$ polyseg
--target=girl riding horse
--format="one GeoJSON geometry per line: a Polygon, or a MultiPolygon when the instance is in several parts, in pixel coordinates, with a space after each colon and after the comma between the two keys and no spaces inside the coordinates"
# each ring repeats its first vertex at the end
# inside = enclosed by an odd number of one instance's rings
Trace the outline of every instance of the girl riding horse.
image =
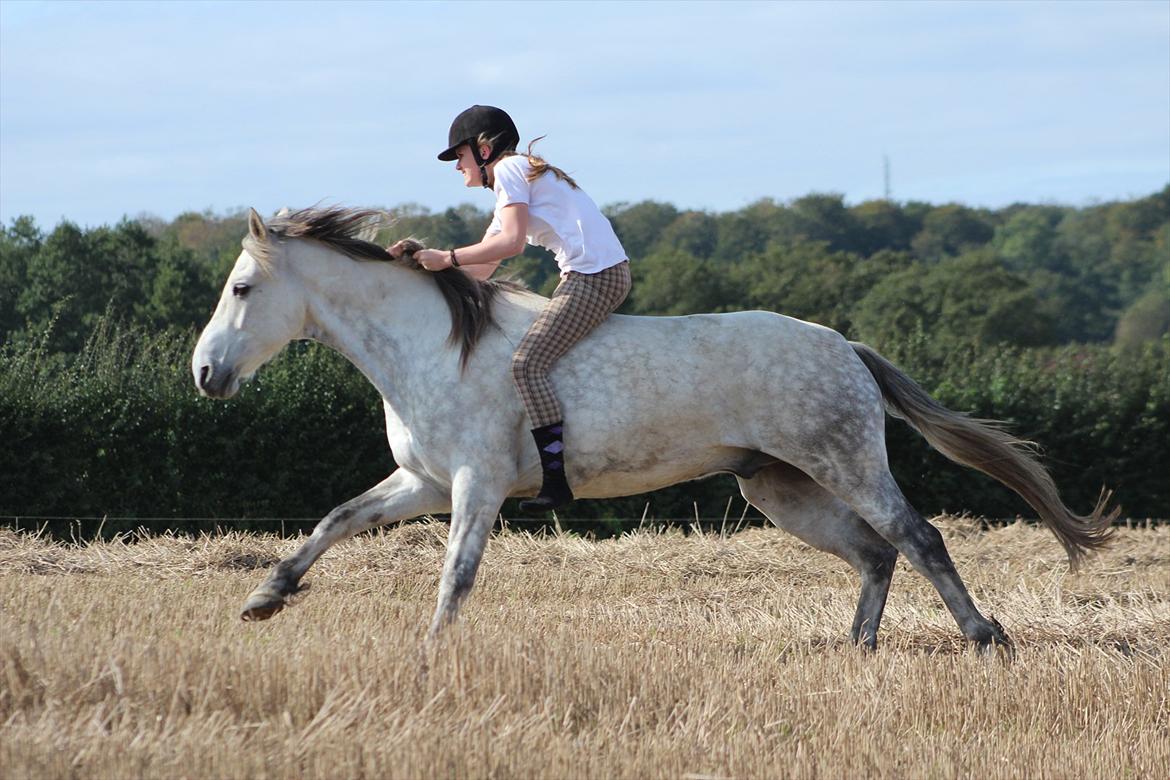
{"type": "MultiPolygon", "coordinates": [[[[562,277],[551,298],[519,344],[512,358],[512,376],[530,420],[544,475],[538,497],[521,502],[521,511],[539,513],[556,508],[574,499],[565,475],[564,415],[548,376],[551,365],[607,318],[629,294],[631,279],[627,256],[609,221],[572,177],[533,153],[534,140],[523,155],[516,152],[520,134],[509,115],[497,107],[475,105],[458,115],[450,128],[447,148],[438,155],[440,161],[455,161],[467,187],[481,186],[493,190],[496,199],[493,218],[482,241],[474,245],[446,250],[420,249],[412,256],[428,272],[456,267],[475,278],[486,280],[504,259],[520,254],[527,242],[553,251],[562,277]]],[[[390,247],[390,253],[399,258],[407,246],[403,240],[390,247]]]]}

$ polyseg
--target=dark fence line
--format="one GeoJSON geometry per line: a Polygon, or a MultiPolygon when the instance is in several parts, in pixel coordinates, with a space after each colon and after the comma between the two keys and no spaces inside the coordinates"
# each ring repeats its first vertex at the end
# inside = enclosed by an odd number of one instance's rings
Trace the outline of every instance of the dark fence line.
{"type": "MultiPolygon", "coordinates": [[[[90,541],[150,533],[201,534],[221,534],[227,531],[277,532],[283,538],[302,536],[320,522],[322,518],[288,517],[226,518],[33,515],[0,515],[0,527],[8,527],[19,533],[32,533],[80,543],[90,541]]],[[[494,525],[495,530],[518,528],[525,531],[572,532],[597,539],[617,537],[633,531],[674,529],[689,533],[717,532],[721,536],[731,535],[750,527],[771,526],[767,519],[749,514],[750,504],[738,515],[656,518],[647,516],[619,518],[534,518],[507,518],[499,514],[494,525]]],[[[1116,527],[1147,530],[1170,523],[1170,518],[1141,518],[1128,517],[1117,519],[1116,527]]],[[[1021,521],[1034,524],[1039,522],[1029,518],[991,518],[960,515],[978,523],[984,530],[1004,527],[1021,521]]],[[[449,515],[424,515],[398,523],[390,523],[369,529],[366,533],[389,530],[396,527],[430,519],[449,523],[449,515]]]]}
{"type": "MultiPolygon", "coordinates": [[[[116,536],[153,528],[181,533],[219,531],[224,527],[254,531],[279,526],[281,536],[299,534],[321,522],[322,517],[239,517],[235,518],[113,515],[0,514],[0,526],[14,527],[18,531],[34,530],[58,537],[67,529],[69,538],[76,539],[83,526],[93,529],[91,536],[116,536]]],[[[520,527],[558,531],[580,529],[592,536],[606,537],[644,528],[677,528],[685,530],[716,528],[723,534],[765,524],[766,520],[746,502],[737,517],[731,513],[733,498],[729,498],[723,516],[701,516],[696,502],[694,515],[689,517],[650,517],[648,503],[641,517],[560,517],[555,512],[547,518],[506,517],[501,512],[494,523],[496,529],[520,527]]],[[[387,528],[428,519],[449,522],[450,514],[435,514],[377,526],[371,530],[387,528]]]]}

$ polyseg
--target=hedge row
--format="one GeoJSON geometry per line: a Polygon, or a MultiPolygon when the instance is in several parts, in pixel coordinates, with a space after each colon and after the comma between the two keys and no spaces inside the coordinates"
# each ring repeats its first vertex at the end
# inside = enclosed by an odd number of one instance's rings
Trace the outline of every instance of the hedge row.
{"type": "MultiPolygon", "coordinates": [[[[3,516],[101,516],[143,518],[315,518],[382,479],[395,467],[385,441],[380,399],[361,375],[337,355],[313,344],[296,344],[264,370],[236,399],[226,403],[199,398],[193,388],[188,365],[194,338],[190,333],[153,334],[104,324],[77,358],[49,358],[35,346],[0,348],[0,512],[3,516]]],[[[941,363],[928,361],[920,338],[886,352],[949,407],[1010,422],[1015,432],[1038,441],[1068,503],[1076,510],[1091,507],[1102,487],[1111,487],[1126,516],[1170,518],[1170,340],[1152,344],[1139,354],[1122,355],[1097,346],[952,354],[941,363]]],[[[1028,516],[1032,512],[1010,492],[976,472],[953,465],[932,450],[904,424],[891,419],[888,430],[891,465],[908,498],[924,512],[965,511],[990,517],[1028,516]]],[[[633,498],[577,502],[568,513],[582,527],[605,533],[642,516],[648,501],[650,518],[721,517],[736,489],[733,477],[719,477],[633,498]]],[[[106,532],[132,528],[135,521],[106,521],[106,532]]],[[[744,505],[737,497],[731,514],[736,522],[744,505]]],[[[196,524],[176,520],[170,527],[189,530],[196,524]]],[[[513,504],[505,505],[504,516],[515,516],[513,504]]]]}

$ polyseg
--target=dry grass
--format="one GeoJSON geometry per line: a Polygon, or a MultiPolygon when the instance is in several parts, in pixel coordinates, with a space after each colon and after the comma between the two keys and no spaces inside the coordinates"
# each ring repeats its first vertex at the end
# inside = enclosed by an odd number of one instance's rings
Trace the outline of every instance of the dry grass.
{"type": "Polygon", "coordinates": [[[270,563],[292,550],[296,541],[244,535],[196,539],[160,537],[74,548],[0,531],[0,773],[7,777],[839,777],[843,776],[1170,777],[1170,527],[1126,531],[1081,574],[1069,575],[1056,541],[1044,531],[1021,524],[983,533],[963,519],[938,520],[977,602],[1005,624],[1019,646],[1014,662],[965,650],[954,623],[923,579],[899,565],[877,655],[865,656],[845,644],[858,584],[845,565],[773,530],[751,530],[732,536],[643,533],[605,542],[505,533],[494,537],[463,621],[439,646],[423,651],[419,642],[434,602],[446,529],[438,524],[413,525],[357,539],[332,552],[309,574],[315,589],[269,623],[240,624],[235,611],[270,563]]]}

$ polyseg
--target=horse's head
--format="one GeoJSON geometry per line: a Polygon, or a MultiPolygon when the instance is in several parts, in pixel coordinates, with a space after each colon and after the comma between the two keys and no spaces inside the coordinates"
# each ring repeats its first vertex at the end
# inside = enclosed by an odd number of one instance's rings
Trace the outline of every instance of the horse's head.
{"type": "Polygon", "coordinates": [[[396,317],[392,330],[405,332],[434,316],[428,308],[444,302],[451,318],[450,343],[460,346],[460,363],[464,368],[473,349],[492,321],[492,302],[498,291],[524,289],[508,282],[479,282],[456,268],[433,273],[422,270],[410,257],[395,261],[382,246],[369,240],[387,215],[379,210],[336,207],[313,207],[292,212],[282,211],[267,225],[253,209],[249,216],[249,235],[243,240],[243,250],[227,280],[215,312],[196,345],[192,363],[195,385],[206,396],[230,398],[246,380],[293,339],[330,337],[328,342],[350,356],[342,347],[354,334],[346,334],[345,324],[360,319],[396,317]],[[396,305],[386,303],[391,295],[395,295],[396,305]]]}
{"type": "Polygon", "coordinates": [[[305,328],[307,312],[307,294],[294,274],[281,273],[280,264],[272,260],[279,246],[270,236],[268,228],[254,209],[249,214],[249,236],[243,241],[243,249],[228,278],[211,319],[198,340],[192,359],[192,369],[196,386],[203,395],[219,398],[230,398],[239,390],[240,385],[292,340],[301,337],[305,328]]]}

